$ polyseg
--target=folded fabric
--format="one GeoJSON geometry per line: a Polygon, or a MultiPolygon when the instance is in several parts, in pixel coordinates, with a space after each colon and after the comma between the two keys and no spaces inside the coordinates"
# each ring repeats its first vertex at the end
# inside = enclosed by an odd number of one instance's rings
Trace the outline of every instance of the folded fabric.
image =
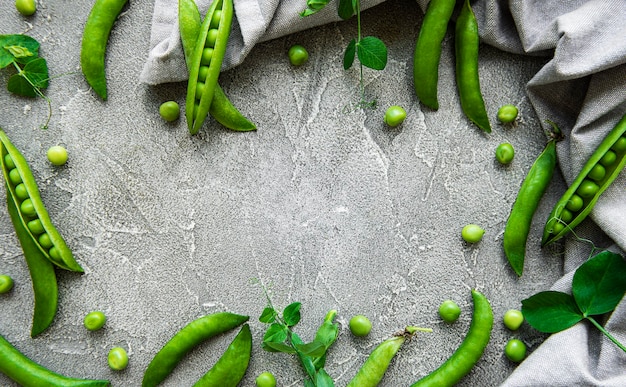
{"type": "MultiPolygon", "coordinates": [[[[558,123],[567,138],[558,144],[559,167],[567,184],[571,183],[584,163],[604,137],[626,113],[626,0],[478,0],[471,3],[479,23],[479,33],[484,43],[511,53],[546,57],[547,64],[527,83],[527,94],[541,122],[549,119],[558,123]]],[[[504,382],[504,386],[626,386],[626,354],[602,335],[598,330],[584,323],[580,323],[569,329],[553,335],[537,348],[504,382]]],[[[334,2],[313,17],[301,18],[298,13],[305,8],[306,1],[252,0],[234,0],[235,18],[223,69],[231,68],[241,63],[257,43],[339,20],[334,2]]],[[[140,79],[143,83],[154,84],[187,80],[187,74],[178,29],[176,0],[156,0],[152,26],[151,48],[140,79]]],[[[615,244],[611,249],[624,255],[626,246],[626,174],[622,173],[602,196],[590,215],[590,221],[582,225],[581,234],[594,241],[609,237],[615,244]]],[[[565,249],[564,277],[552,288],[569,292],[572,272],[589,256],[590,245],[568,242],[565,249]]],[[[619,306],[606,322],[606,327],[621,343],[626,343],[626,299],[619,306]]],[[[362,0],[361,4],[363,11],[385,0],[362,0]]],[[[209,0],[197,0],[199,8],[202,13],[208,8],[209,0]]],[[[428,0],[417,0],[421,10],[426,11],[428,0]]]]}

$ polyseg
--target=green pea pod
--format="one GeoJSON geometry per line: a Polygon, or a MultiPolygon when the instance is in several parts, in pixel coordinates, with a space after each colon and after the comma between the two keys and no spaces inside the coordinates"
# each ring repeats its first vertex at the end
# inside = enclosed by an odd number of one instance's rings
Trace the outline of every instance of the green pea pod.
{"type": "Polygon", "coordinates": [[[248,321],[249,317],[226,312],[207,315],[193,321],[184,327],[173,336],[154,357],[148,366],[144,374],[142,383],[142,387],[155,386],[162,382],[173,370],[183,357],[192,349],[204,341],[219,334],[223,333],[243,324],[248,321]]]}
{"type": "Polygon", "coordinates": [[[81,44],[80,62],[82,71],[88,83],[93,89],[103,100],[107,100],[107,88],[105,70],[105,57],[106,49],[110,33],[115,22],[128,0],[96,0],[90,12],[84,28],[81,44]]]}
{"type": "Polygon", "coordinates": [[[455,36],[456,70],[457,89],[458,89],[462,109],[467,117],[481,129],[486,132],[491,132],[491,128],[480,87],[478,67],[478,53],[480,40],[478,30],[478,24],[470,4],[469,0],[464,0],[463,5],[458,16],[456,23],[455,36]]]}
{"type": "Polygon", "coordinates": [[[178,5],[178,19],[182,45],[188,70],[190,72],[192,65],[191,58],[197,42],[202,23],[201,16],[197,6],[194,0],[179,0],[178,5]]]}
{"type": "Polygon", "coordinates": [[[426,386],[441,387],[451,387],[460,381],[464,376],[468,374],[481,357],[489,341],[493,325],[493,313],[489,302],[485,296],[476,290],[472,290],[472,297],[474,305],[474,309],[469,330],[464,340],[454,353],[441,366],[431,373],[413,384],[412,387],[422,387],[426,386]]]}
{"type": "Polygon", "coordinates": [[[236,387],[243,378],[247,370],[251,354],[252,346],[252,337],[249,325],[245,323],[240,331],[224,353],[212,368],[195,383],[193,387],[236,387]]]}
{"type": "Polygon", "coordinates": [[[53,265],[42,253],[39,249],[32,241],[28,232],[24,227],[19,216],[16,206],[10,195],[7,195],[7,206],[10,217],[21,245],[31,278],[34,295],[34,305],[33,320],[31,330],[31,337],[35,337],[47,329],[51,324],[56,314],[58,302],[58,289],[56,275],[53,265]]]}
{"type": "Polygon", "coordinates": [[[431,0],[428,4],[416,43],[414,54],[414,66],[413,70],[414,78],[414,89],[421,103],[432,109],[437,110],[439,106],[437,96],[438,70],[442,48],[442,42],[446,33],[448,24],[455,7],[456,0],[431,0]]]}
{"type": "Polygon", "coordinates": [[[7,341],[4,337],[0,335],[0,371],[11,379],[23,386],[28,387],[48,386],[49,387],[102,387],[109,386],[110,382],[106,380],[98,380],[71,378],[56,373],[48,369],[28,358],[7,341]]]}
{"type": "Polygon", "coordinates": [[[552,178],[557,163],[556,144],[560,130],[552,123],[555,133],[535,161],[528,172],[520,188],[506,224],[503,237],[503,243],[505,254],[512,268],[518,276],[522,275],[525,258],[526,246],[532,219],[545,192],[552,178]]]}
{"type": "Polygon", "coordinates": [[[186,101],[186,116],[190,133],[196,135],[209,113],[226,49],[231,27],[233,12],[232,0],[216,0],[211,5],[201,26],[196,45],[190,59],[189,77],[186,101]],[[200,82],[201,67],[207,67],[204,82],[200,82]],[[214,13],[220,16],[215,18],[218,22],[216,28],[211,28],[214,21],[214,13]],[[209,31],[217,30],[215,36],[209,39],[209,31]],[[211,53],[208,59],[204,58],[208,48],[211,53]]]}
{"type": "Polygon", "coordinates": [[[18,211],[19,217],[24,228],[34,243],[48,260],[63,269],[82,273],[83,269],[75,260],[71,251],[58,231],[51,221],[49,215],[41,198],[37,184],[26,160],[16,147],[11,143],[7,135],[0,129],[0,149],[2,169],[7,185],[7,192],[12,198],[18,211]]]}
{"type": "Polygon", "coordinates": [[[626,114],[607,135],[592,154],[570,186],[556,204],[550,214],[544,228],[542,242],[542,246],[552,243],[566,235],[585,219],[592,210],[601,195],[613,182],[624,168],[626,164],[626,114]]]}

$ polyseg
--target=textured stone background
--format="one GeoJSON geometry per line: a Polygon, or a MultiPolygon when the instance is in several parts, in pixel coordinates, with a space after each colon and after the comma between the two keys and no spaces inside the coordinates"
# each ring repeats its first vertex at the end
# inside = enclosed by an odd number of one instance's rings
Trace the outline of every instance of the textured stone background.
{"type": "MultiPolygon", "coordinates": [[[[389,62],[384,72],[364,71],[367,96],[378,101],[378,108],[367,110],[350,109],[358,99],[358,68],[343,71],[341,60],[345,46],[356,34],[356,19],[308,30],[258,45],[242,65],[221,74],[220,82],[233,103],[259,127],[255,133],[235,133],[210,120],[194,138],[188,134],[184,119],[169,125],[158,116],[158,104],[173,99],[184,105],[185,83],[150,87],[136,82],[148,52],[153,2],[133,1],[114,27],[107,50],[108,102],[99,101],[79,73],[79,51],[83,25],[93,2],[41,1],[36,15],[25,20],[8,0],[0,3],[0,33],[27,33],[40,41],[54,79],[45,94],[52,100],[53,116],[48,130],[39,129],[48,112],[45,101],[19,98],[6,92],[7,72],[0,74],[0,125],[29,160],[52,218],[86,271],[83,276],[59,272],[59,311],[53,324],[43,335],[31,340],[32,296],[30,278],[5,207],[0,205],[0,272],[10,274],[17,284],[11,294],[0,297],[0,333],[31,358],[60,373],[77,377],[108,378],[117,386],[138,386],[149,360],[180,327],[205,314],[224,310],[249,315],[255,342],[251,363],[243,385],[250,386],[259,372],[270,369],[284,386],[301,384],[303,374],[296,360],[286,355],[265,353],[260,347],[264,327],[257,319],[266,303],[261,288],[250,283],[254,277],[271,287],[274,304],[280,307],[301,300],[303,317],[296,331],[309,340],[329,308],[339,310],[340,337],[330,351],[326,370],[343,386],[377,344],[408,324],[431,327],[434,331],[406,344],[390,367],[382,385],[409,385],[441,364],[461,342],[469,325],[472,307],[469,289],[478,288],[491,300],[496,320],[491,341],[482,359],[461,385],[498,386],[516,367],[504,357],[503,348],[508,338],[521,337],[532,351],[545,338],[526,325],[516,334],[505,329],[499,320],[508,308],[521,308],[520,300],[549,287],[562,273],[560,251],[539,249],[540,232],[548,212],[565,186],[558,171],[533,221],[524,276],[519,280],[509,268],[501,248],[504,224],[526,172],[547,140],[525,95],[525,84],[546,60],[508,54],[482,45],[480,67],[483,92],[494,131],[485,135],[461,113],[455,85],[452,33],[446,37],[440,69],[440,111],[421,110],[412,88],[412,54],[423,14],[412,0],[391,0],[362,13],[363,34],[379,36],[389,47],[389,62]],[[515,129],[495,124],[496,109],[505,102],[519,105],[524,122],[515,129]],[[108,349],[119,344],[129,350],[130,366],[123,372],[112,372],[105,363],[108,349]],[[346,323],[353,314],[366,314],[375,325],[368,339],[352,338],[346,323]],[[446,298],[455,299],[464,310],[458,323],[451,325],[440,322],[436,307],[446,298]],[[398,103],[409,112],[404,125],[391,129],[381,122],[386,107],[398,103]],[[93,333],[82,328],[83,315],[99,308],[109,316],[105,330],[93,333]],[[63,143],[71,156],[66,167],[52,167],[44,157],[47,147],[63,143]],[[296,42],[310,49],[310,61],[299,69],[290,66],[285,52],[296,42]],[[460,231],[466,223],[476,223],[487,229],[484,239],[473,247],[462,242],[460,231]],[[494,160],[495,147],[506,140],[516,147],[516,160],[506,168],[494,160]]],[[[186,358],[163,385],[190,385],[208,370],[234,336],[234,332],[204,345],[186,358]]],[[[12,383],[1,374],[0,386],[12,383]]]]}

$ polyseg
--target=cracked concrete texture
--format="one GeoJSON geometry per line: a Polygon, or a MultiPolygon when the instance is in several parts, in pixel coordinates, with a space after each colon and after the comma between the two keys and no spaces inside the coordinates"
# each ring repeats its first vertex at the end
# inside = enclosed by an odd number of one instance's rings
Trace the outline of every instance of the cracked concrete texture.
{"type": "MultiPolygon", "coordinates": [[[[469,290],[476,287],[490,299],[496,320],[491,341],[483,358],[460,385],[496,386],[516,368],[503,355],[504,344],[512,337],[522,338],[532,351],[546,338],[525,325],[519,332],[508,332],[499,321],[506,309],[521,307],[520,300],[547,288],[563,274],[558,251],[539,249],[541,226],[564,185],[558,172],[537,212],[530,234],[524,277],[518,279],[509,268],[501,248],[504,225],[523,178],[547,140],[525,95],[525,84],[542,66],[546,59],[515,56],[481,45],[480,67],[483,92],[494,131],[483,135],[461,112],[454,79],[453,38],[446,36],[440,70],[440,110],[435,112],[420,107],[412,89],[412,54],[422,14],[411,0],[393,0],[370,9],[362,14],[363,33],[380,37],[389,47],[389,61],[385,71],[364,70],[366,96],[379,102],[375,109],[353,109],[359,98],[359,69],[343,70],[341,60],[345,46],[356,34],[356,20],[323,26],[259,44],[241,65],[222,74],[219,81],[232,102],[259,127],[255,133],[235,133],[211,120],[192,138],[183,119],[169,125],[158,116],[158,104],[172,99],[184,106],[185,84],[169,84],[151,87],[136,82],[149,49],[152,1],[134,1],[114,26],[107,52],[108,102],[98,100],[80,74],[79,53],[82,28],[92,3],[42,2],[36,15],[26,20],[16,12],[11,1],[0,4],[1,33],[27,33],[42,42],[41,51],[55,77],[45,94],[52,100],[53,116],[48,130],[38,129],[47,114],[45,101],[24,99],[0,92],[3,109],[0,124],[30,163],[52,218],[86,272],[81,276],[59,271],[59,310],[53,325],[42,335],[31,340],[32,296],[30,278],[5,207],[0,205],[0,272],[13,276],[16,289],[0,298],[0,333],[28,356],[56,372],[76,377],[110,379],[115,386],[138,386],[150,359],[179,328],[205,314],[224,310],[249,315],[255,343],[251,363],[242,385],[252,385],[258,372],[272,370],[281,385],[299,385],[304,376],[298,364],[287,355],[265,353],[260,347],[264,329],[258,318],[266,302],[261,288],[249,280],[257,278],[270,287],[275,305],[281,308],[296,300],[303,304],[299,335],[310,339],[328,310],[337,309],[342,332],[329,354],[326,370],[344,386],[376,345],[408,324],[434,328],[405,345],[391,366],[381,385],[397,386],[412,383],[441,364],[461,342],[470,323],[472,304],[469,290]],[[507,129],[495,123],[496,108],[505,103],[516,103],[523,115],[522,125],[507,129]],[[448,326],[438,318],[437,307],[447,297],[456,300],[464,310],[458,323],[448,326]],[[110,371],[106,363],[107,350],[120,344],[130,354],[130,366],[123,372],[110,371]],[[346,323],[355,314],[367,314],[375,326],[366,340],[352,337],[346,323]],[[407,108],[407,120],[398,128],[387,128],[381,120],[386,107],[397,104],[407,108]],[[44,157],[47,147],[65,144],[71,157],[66,167],[52,167],[44,157]],[[474,246],[462,242],[459,231],[466,223],[476,223],[487,229],[484,239],[474,246]],[[100,308],[109,318],[101,332],[87,332],[81,324],[85,314],[100,308]],[[285,52],[295,42],[306,46],[311,60],[300,68],[290,66],[285,52]],[[516,160],[505,168],[493,159],[497,144],[510,141],[516,149],[516,160]]],[[[164,385],[191,385],[211,366],[234,336],[234,332],[205,344],[185,358],[164,385]]],[[[0,385],[12,385],[10,380],[0,374],[0,385]]],[[[0,81],[4,86],[9,78],[3,70],[0,81]]]]}

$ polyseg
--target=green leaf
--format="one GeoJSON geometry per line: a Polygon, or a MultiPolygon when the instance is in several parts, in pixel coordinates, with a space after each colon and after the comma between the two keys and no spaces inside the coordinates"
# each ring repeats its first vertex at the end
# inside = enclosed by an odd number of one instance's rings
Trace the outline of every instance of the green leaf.
{"type": "Polygon", "coordinates": [[[0,69],[8,66],[19,58],[33,58],[38,56],[38,51],[40,44],[34,39],[26,35],[16,34],[10,35],[0,35],[0,69]],[[21,56],[31,52],[32,56],[21,56]]]}
{"type": "Polygon", "coordinates": [[[335,387],[334,382],[333,380],[324,369],[320,369],[317,373],[316,375],[316,379],[315,383],[316,387],[335,387]]]}
{"type": "Polygon", "coordinates": [[[613,311],[626,292],[626,262],[621,255],[613,253],[608,251],[604,251],[585,262],[576,270],[572,282],[572,293],[577,304],[584,316],[597,315],[613,311]]]}
{"type": "Polygon", "coordinates": [[[546,333],[552,333],[564,330],[574,325],[583,319],[583,317],[574,299],[571,295],[562,292],[554,291],[545,291],[536,294],[522,301],[522,312],[527,322],[537,330],[546,333]]]}
{"type": "Polygon", "coordinates": [[[316,13],[325,7],[330,1],[331,0],[307,0],[307,8],[299,14],[302,18],[303,17],[309,16],[315,13],[316,13]]]}
{"type": "Polygon", "coordinates": [[[36,87],[40,89],[44,89],[48,87],[49,76],[47,64],[46,59],[39,57],[27,63],[23,69],[23,75],[29,79],[34,85],[36,87]]]}
{"type": "Polygon", "coordinates": [[[356,50],[356,40],[352,39],[349,43],[344,54],[343,63],[344,70],[346,70],[350,68],[353,64],[355,58],[356,50]]]}
{"type": "Polygon", "coordinates": [[[284,343],[280,342],[263,342],[262,347],[265,351],[270,352],[278,352],[290,354],[295,354],[296,350],[292,347],[284,343]]]}
{"type": "Polygon", "coordinates": [[[294,302],[286,307],[283,312],[283,319],[286,325],[290,327],[295,326],[300,320],[301,316],[300,312],[301,304],[300,302],[294,302]]]}
{"type": "Polygon", "coordinates": [[[339,0],[338,7],[338,14],[342,19],[346,20],[353,16],[355,12],[355,6],[353,2],[353,0],[339,0]]]}
{"type": "Polygon", "coordinates": [[[285,341],[287,337],[287,333],[285,328],[281,325],[277,323],[272,323],[266,332],[263,339],[264,342],[269,342],[280,343],[285,341]]]}
{"type": "Polygon", "coordinates": [[[381,40],[372,36],[361,39],[357,46],[357,55],[361,64],[369,68],[377,70],[382,70],[385,68],[387,61],[387,48],[381,40]]]}
{"type": "Polygon", "coordinates": [[[325,354],[326,350],[325,344],[315,340],[311,342],[304,344],[294,344],[295,348],[299,351],[304,355],[315,358],[323,356],[325,354]]]}
{"type": "Polygon", "coordinates": [[[276,310],[274,308],[267,306],[263,311],[260,317],[259,316],[259,321],[263,323],[271,323],[269,324],[276,322],[276,318],[277,314],[276,310]]]}
{"type": "Polygon", "coordinates": [[[34,87],[30,84],[26,78],[19,74],[13,74],[9,79],[7,85],[7,90],[13,93],[21,96],[33,98],[38,97],[34,87]]]}
{"type": "Polygon", "coordinates": [[[315,340],[323,343],[327,350],[334,342],[335,342],[337,338],[339,333],[339,329],[338,324],[333,323],[334,318],[336,315],[336,310],[331,310],[327,315],[323,323],[318,329],[316,333],[315,340]]]}

